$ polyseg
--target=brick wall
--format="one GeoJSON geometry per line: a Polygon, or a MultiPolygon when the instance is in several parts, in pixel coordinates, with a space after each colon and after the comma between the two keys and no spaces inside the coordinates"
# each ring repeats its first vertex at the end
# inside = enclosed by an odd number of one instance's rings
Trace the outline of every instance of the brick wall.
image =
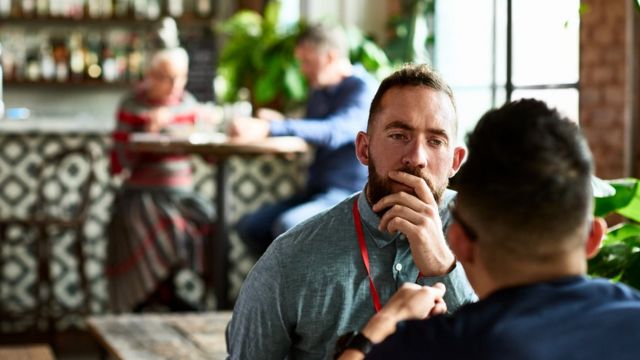
{"type": "Polygon", "coordinates": [[[633,175],[638,176],[634,162],[633,137],[634,102],[638,100],[633,97],[635,59],[634,55],[636,47],[634,41],[635,12],[631,0],[583,0],[586,9],[581,18],[580,45],[580,122],[588,139],[596,161],[596,174],[604,178],[615,178],[633,175]]]}

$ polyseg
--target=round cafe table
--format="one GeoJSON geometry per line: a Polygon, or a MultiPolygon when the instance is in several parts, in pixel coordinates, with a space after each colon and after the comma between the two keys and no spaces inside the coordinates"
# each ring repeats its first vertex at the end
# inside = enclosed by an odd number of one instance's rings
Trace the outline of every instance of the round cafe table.
{"type": "Polygon", "coordinates": [[[214,158],[217,169],[215,178],[216,188],[215,204],[217,219],[217,229],[212,240],[207,245],[205,267],[205,278],[208,278],[208,286],[212,286],[215,292],[217,303],[219,309],[230,309],[230,303],[228,297],[228,276],[229,224],[226,212],[226,205],[231,194],[228,182],[228,159],[232,156],[252,156],[268,154],[284,156],[290,156],[308,152],[310,148],[308,144],[300,138],[294,137],[272,137],[252,142],[237,142],[229,141],[225,135],[220,133],[196,133],[180,136],[165,134],[138,133],[131,136],[129,140],[128,149],[138,152],[185,154],[197,154],[214,158]]]}

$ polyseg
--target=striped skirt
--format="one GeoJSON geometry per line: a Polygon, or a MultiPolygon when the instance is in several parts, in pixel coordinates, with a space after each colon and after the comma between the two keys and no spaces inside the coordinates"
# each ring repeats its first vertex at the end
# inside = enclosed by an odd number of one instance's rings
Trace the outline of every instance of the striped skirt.
{"type": "Polygon", "coordinates": [[[188,267],[202,274],[204,259],[204,242],[212,238],[214,213],[213,204],[195,193],[182,191],[135,189],[126,187],[116,194],[109,229],[109,237],[106,272],[109,282],[109,297],[111,310],[115,312],[129,312],[137,305],[142,302],[155,290],[157,286],[178,269],[188,267]]]}

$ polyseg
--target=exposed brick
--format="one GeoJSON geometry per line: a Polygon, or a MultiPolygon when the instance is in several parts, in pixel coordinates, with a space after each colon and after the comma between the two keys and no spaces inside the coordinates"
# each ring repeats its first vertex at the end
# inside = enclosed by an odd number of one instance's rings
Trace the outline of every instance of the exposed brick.
{"type": "Polygon", "coordinates": [[[598,104],[599,102],[603,97],[600,90],[592,88],[587,88],[585,89],[580,91],[580,97],[581,107],[585,107],[598,104]]]}
{"type": "MultiPolygon", "coordinates": [[[[613,64],[617,64],[624,63],[625,59],[624,58],[625,54],[624,49],[620,48],[615,48],[603,53],[601,58],[604,60],[605,63],[613,64]]],[[[595,48],[591,48],[591,50],[595,52],[595,48]]],[[[585,61],[588,59],[584,59],[585,61]]]]}
{"type": "Polygon", "coordinates": [[[606,24],[602,24],[602,26],[598,27],[594,33],[592,38],[593,42],[597,45],[606,46],[610,45],[614,40],[615,35],[614,30],[611,26],[605,26],[606,24]]]}
{"type": "Polygon", "coordinates": [[[615,81],[614,74],[614,69],[608,66],[604,67],[603,66],[592,69],[593,83],[601,86],[611,83],[615,81]]]}
{"type": "MultiPolygon", "coordinates": [[[[625,151],[627,151],[627,139],[624,133],[627,129],[625,114],[631,100],[625,92],[631,81],[626,74],[629,47],[627,35],[627,25],[634,14],[630,12],[627,0],[583,0],[580,2],[588,7],[588,11],[582,15],[581,22],[580,45],[581,54],[580,61],[580,123],[591,147],[596,163],[596,173],[606,178],[612,178],[625,176],[625,151]]],[[[640,96],[632,100],[640,101],[640,96]]],[[[640,60],[636,60],[640,66],[640,60]]]]}
{"type": "Polygon", "coordinates": [[[601,52],[597,51],[597,49],[593,47],[586,47],[582,49],[581,50],[580,56],[582,62],[587,65],[594,65],[602,61],[604,55],[606,56],[606,54],[602,54],[601,52]]]}
{"type": "Polygon", "coordinates": [[[619,106],[623,106],[625,102],[625,93],[624,89],[620,86],[608,86],[604,88],[604,99],[605,103],[612,105],[619,106]]]}

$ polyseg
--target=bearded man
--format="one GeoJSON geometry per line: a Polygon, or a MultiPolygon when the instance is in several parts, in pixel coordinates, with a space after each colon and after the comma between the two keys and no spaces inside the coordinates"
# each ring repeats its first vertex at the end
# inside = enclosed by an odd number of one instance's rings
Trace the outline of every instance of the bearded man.
{"type": "Polygon", "coordinates": [[[449,311],[476,299],[461,267],[450,250],[444,235],[450,221],[448,205],[456,195],[447,188],[449,178],[457,172],[465,155],[465,149],[456,145],[457,119],[452,91],[438,75],[425,65],[407,65],[391,75],[382,82],[371,104],[366,132],[357,133],[356,155],[360,162],[368,167],[369,179],[364,191],[353,195],[334,207],[300,224],[276,239],[251,271],[241,289],[227,333],[228,351],[232,359],[279,359],[283,358],[326,359],[333,355],[334,345],[340,334],[359,329],[380,309],[403,283],[410,282],[425,285],[443,284],[446,289],[444,300],[449,311]]]}

